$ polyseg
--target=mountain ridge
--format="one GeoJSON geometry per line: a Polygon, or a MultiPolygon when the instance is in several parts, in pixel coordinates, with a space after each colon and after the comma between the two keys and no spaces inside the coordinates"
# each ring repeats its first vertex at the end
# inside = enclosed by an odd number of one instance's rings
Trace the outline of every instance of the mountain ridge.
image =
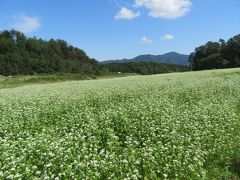
{"type": "Polygon", "coordinates": [[[149,61],[161,63],[171,64],[184,65],[188,65],[188,61],[189,55],[186,55],[175,52],[170,52],[160,55],[154,55],[150,54],[140,55],[135,57],[131,59],[122,59],[112,60],[102,61],[101,63],[105,64],[112,63],[117,63],[132,62],[136,62],[149,61]]]}

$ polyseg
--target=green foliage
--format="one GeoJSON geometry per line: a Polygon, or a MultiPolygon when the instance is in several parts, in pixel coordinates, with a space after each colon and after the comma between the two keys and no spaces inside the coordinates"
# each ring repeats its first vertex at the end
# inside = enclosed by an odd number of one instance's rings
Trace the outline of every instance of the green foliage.
{"type": "Polygon", "coordinates": [[[83,50],[74,47],[69,45],[63,40],[52,40],[46,41],[41,39],[33,38],[27,38],[24,34],[14,30],[9,31],[4,31],[0,32],[0,74],[4,75],[27,74],[54,73],[77,73],[97,75],[101,74],[104,70],[103,66],[93,59],[90,59],[83,50]]]}
{"type": "Polygon", "coordinates": [[[195,49],[195,52],[191,54],[189,58],[189,62],[193,70],[213,69],[228,68],[240,67],[240,35],[238,35],[231,38],[226,42],[220,38],[219,42],[209,42],[206,44],[195,49]]]}
{"type": "Polygon", "coordinates": [[[230,169],[233,173],[235,173],[240,179],[240,152],[238,151],[235,152],[239,154],[234,154],[231,160],[230,169]]]}
{"type": "Polygon", "coordinates": [[[227,70],[179,73],[145,76],[134,76],[121,78],[59,83],[40,85],[32,85],[9,89],[0,89],[0,179],[233,179],[239,177],[240,121],[240,93],[240,69],[231,69],[227,70]]]}
{"type": "Polygon", "coordinates": [[[104,64],[105,67],[109,69],[110,72],[115,72],[132,73],[136,73],[144,75],[151,74],[157,74],[173,72],[179,72],[188,71],[189,69],[187,66],[170,64],[157,63],[155,62],[145,61],[147,62],[134,62],[116,63],[112,63],[104,64]]]}

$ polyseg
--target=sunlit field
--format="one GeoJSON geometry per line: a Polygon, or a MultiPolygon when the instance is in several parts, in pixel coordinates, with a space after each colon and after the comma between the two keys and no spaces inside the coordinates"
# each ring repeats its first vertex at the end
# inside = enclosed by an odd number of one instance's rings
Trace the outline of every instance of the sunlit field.
{"type": "Polygon", "coordinates": [[[240,171],[240,69],[221,70],[167,74],[159,75],[122,77],[118,78],[34,85],[29,85],[8,89],[0,89],[0,179],[119,179],[172,179],[239,178],[240,171]]]}

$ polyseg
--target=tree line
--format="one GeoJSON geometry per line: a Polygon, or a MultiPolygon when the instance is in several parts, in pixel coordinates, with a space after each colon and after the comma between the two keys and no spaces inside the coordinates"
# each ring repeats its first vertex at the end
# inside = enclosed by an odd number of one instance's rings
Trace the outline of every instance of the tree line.
{"type": "Polygon", "coordinates": [[[214,69],[227,68],[231,68],[240,67],[240,34],[231,38],[227,41],[220,39],[219,42],[207,42],[206,44],[196,48],[194,52],[190,54],[189,59],[189,63],[193,71],[194,70],[214,69]]]}
{"type": "Polygon", "coordinates": [[[166,64],[148,61],[144,62],[134,62],[116,63],[111,63],[105,64],[105,68],[106,66],[110,72],[115,72],[132,73],[136,73],[144,75],[153,74],[157,74],[173,72],[179,72],[188,71],[189,69],[187,66],[171,64],[166,64]]]}
{"type": "Polygon", "coordinates": [[[67,44],[64,40],[55,40],[51,39],[48,41],[36,38],[26,37],[23,33],[13,30],[9,31],[0,31],[0,74],[4,75],[27,74],[54,73],[73,73],[92,74],[97,75],[104,71],[104,67],[94,59],[89,58],[84,51],[80,49],[67,44]]]}

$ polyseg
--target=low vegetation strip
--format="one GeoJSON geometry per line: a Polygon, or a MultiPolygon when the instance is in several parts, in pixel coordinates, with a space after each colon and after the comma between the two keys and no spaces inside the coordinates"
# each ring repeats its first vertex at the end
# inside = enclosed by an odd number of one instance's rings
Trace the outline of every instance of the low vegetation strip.
{"type": "Polygon", "coordinates": [[[174,179],[235,178],[239,177],[239,172],[240,126],[239,104],[240,100],[240,69],[230,69],[226,70],[179,73],[145,76],[135,76],[120,78],[38,85],[32,85],[9,89],[0,89],[0,179],[85,179],[174,179]]]}
{"type": "Polygon", "coordinates": [[[131,76],[136,75],[137,74],[131,73],[116,73],[112,72],[111,74],[110,72],[106,74],[99,76],[92,75],[78,74],[65,73],[57,74],[49,74],[29,75],[19,75],[7,77],[3,76],[0,76],[0,89],[5,88],[13,88],[26,85],[35,84],[44,84],[69,81],[89,80],[95,79],[112,78],[118,77],[131,76]]]}

